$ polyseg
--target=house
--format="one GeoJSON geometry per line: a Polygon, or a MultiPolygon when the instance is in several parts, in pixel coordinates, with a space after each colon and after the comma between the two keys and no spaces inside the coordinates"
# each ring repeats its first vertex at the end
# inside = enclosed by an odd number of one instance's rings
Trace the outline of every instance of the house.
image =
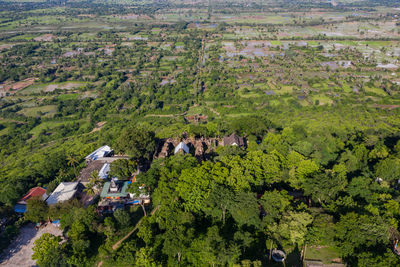
{"type": "Polygon", "coordinates": [[[123,208],[127,205],[138,204],[142,201],[145,205],[150,203],[150,196],[145,194],[140,194],[138,197],[134,194],[127,192],[127,189],[131,181],[121,181],[112,179],[110,182],[106,182],[103,187],[101,194],[100,193],[101,200],[99,203],[97,210],[101,213],[106,213],[113,212],[117,209],[123,208]]]}
{"type": "Polygon", "coordinates": [[[130,182],[128,181],[119,181],[111,180],[111,182],[106,182],[103,187],[100,197],[104,199],[121,199],[128,198],[130,194],[126,191],[130,182]]]}
{"type": "Polygon", "coordinates": [[[47,199],[46,202],[48,205],[52,205],[66,201],[70,200],[76,197],[82,193],[84,188],[84,186],[79,182],[61,182],[57,187],[50,195],[47,199]]]}
{"type": "Polygon", "coordinates": [[[90,182],[90,180],[92,177],[92,173],[96,171],[99,173],[99,177],[100,176],[100,172],[105,164],[106,163],[100,160],[96,160],[96,161],[89,162],[86,167],[82,169],[79,176],[78,177],[77,181],[78,181],[85,185],[90,182]]]}
{"type": "Polygon", "coordinates": [[[235,134],[231,134],[230,136],[227,136],[223,138],[223,145],[226,146],[237,146],[241,147],[245,146],[244,138],[242,137],[240,137],[235,134]]]}
{"type": "Polygon", "coordinates": [[[27,201],[32,198],[39,198],[43,200],[46,200],[47,196],[48,197],[46,193],[46,189],[45,189],[41,187],[35,187],[31,189],[30,188],[29,192],[18,201],[14,208],[15,212],[20,213],[25,213],[26,211],[26,209],[27,201]]]}
{"type": "Polygon", "coordinates": [[[99,172],[99,177],[103,179],[107,179],[108,178],[108,174],[110,170],[110,163],[107,163],[106,161],[102,167],[99,172]]]}
{"type": "Polygon", "coordinates": [[[184,142],[181,142],[175,147],[174,154],[180,153],[187,154],[189,153],[189,148],[184,142]]]}
{"type": "Polygon", "coordinates": [[[103,157],[99,158],[96,160],[87,162],[87,166],[81,170],[80,174],[77,179],[77,181],[78,181],[85,185],[90,182],[90,180],[92,177],[92,173],[96,171],[98,172],[98,176],[103,179],[107,179],[108,177],[108,173],[110,170],[110,164],[114,161],[120,159],[129,159],[129,157],[119,156],[114,156],[110,157],[103,157]]]}
{"type": "Polygon", "coordinates": [[[90,163],[91,162],[100,159],[98,158],[109,157],[113,155],[113,150],[108,146],[106,145],[99,148],[87,156],[86,155],[85,161],[86,159],[86,163],[90,163]]]}

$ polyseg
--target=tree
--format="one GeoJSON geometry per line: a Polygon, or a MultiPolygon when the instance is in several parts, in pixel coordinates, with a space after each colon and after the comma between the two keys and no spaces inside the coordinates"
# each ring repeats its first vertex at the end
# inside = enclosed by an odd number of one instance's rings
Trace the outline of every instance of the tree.
{"type": "Polygon", "coordinates": [[[314,162],[310,160],[305,159],[302,155],[294,151],[290,152],[287,159],[287,163],[289,170],[289,182],[291,186],[297,189],[299,189],[304,183],[307,177],[310,177],[318,171],[319,169],[318,165],[314,162]]]}
{"type": "Polygon", "coordinates": [[[334,166],[332,170],[328,170],[324,173],[315,175],[314,177],[308,177],[305,182],[303,186],[305,194],[311,196],[314,201],[318,201],[320,204],[324,204],[334,201],[338,194],[346,188],[347,182],[347,176],[346,168],[344,164],[339,164],[334,166]]]}
{"type": "Polygon", "coordinates": [[[388,247],[385,252],[384,248],[383,248],[374,251],[362,252],[358,253],[360,254],[355,255],[357,258],[357,265],[360,266],[364,266],[385,267],[392,267],[399,266],[400,264],[400,260],[398,256],[393,253],[388,247]]]}
{"type": "Polygon", "coordinates": [[[142,267],[155,267],[160,265],[156,263],[153,256],[152,257],[153,249],[154,248],[144,248],[140,248],[138,252],[137,250],[136,257],[135,266],[142,267]]]}
{"type": "Polygon", "coordinates": [[[89,195],[94,196],[99,191],[101,187],[104,182],[104,180],[99,177],[99,172],[96,170],[91,173],[91,175],[90,180],[88,184],[86,184],[84,191],[89,195]]]}
{"type": "Polygon", "coordinates": [[[61,242],[61,238],[48,233],[44,233],[39,239],[35,240],[34,244],[33,251],[32,259],[36,260],[36,264],[41,267],[63,266],[67,266],[67,265],[63,256],[63,251],[62,247],[59,243],[61,242]]]}
{"type": "Polygon", "coordinates": [[[182,258],[189,247],[193,239],[193,235],[194,229],[192,228],[187,229],[185,226],[178,226],[177,228],[168,230],[165,235],[165,238],[163,250],[170,258],[175,260],[179,263],[181,262],[182,258]]]}
{"type": "Polygon", "coordinates": [[[265,212],[265,219],[267,223],[273,221],[278,221],[280,220],[283,213],[289,208],[292,197],[288,195],[288,192],[283,190],[284,191],[273,190],[275,191],[268,191],[264,193],[260,200],[260,204],[261,204],[263,209],[265,212]]]}
{"type": "Polygon", "coordinates": [[[378,163],[375,168],[376,170],[375,172],[377,176],[389,182],[391,182],[395,181],[400,178],[400,159],[396,158],[387,158],[378,162],[378,163]]]}
{"type": "Polygon", "coordinates": [[[211,191],[209,196],[205,202],[204,206],[202,206],[202,210],[206,215],[218,220],[222,220],[223,223],[225,223],[228,207],[231,207],[234,201],[234,192],[229,188],[225,186],[221,185],[216,185],[211,191]]]}
{"type": "Polygon", "coordinates": [[[127,154],[132,157],[132,159],[141,161],[145,160],[149,160],[151,159],[156,147],[155,137],[154,132],[144,130],[144,129],[130,127],[124,129],[115,143],[115,147],[116,151],[127,154]]]}
{"type": "Polygon", "coordinates": [[[242,192],[244,191],[236,193],[235,200],[229,208],[229,212],[232,216],[239,226],[246,225],[258,227],[260,226],[261,221],[259,217],[260,212],[258,208],[257,199],[255,193],[249,192],[242,192]]]}
{"type": "Polygon", "coordinates": [[[134,161],[129,160],[125,159],[120,159],[113,161],[110,165],[110,170],[108,175],[111,177],[116,177],[121,180],[127,180],[131,178],[133,173],[136,171],[137,163],[134,161]]]}
{"type": "Polygon", "coordinates": [[[129,213],[121,209],[119,209],[115,211],[113,215],[115,219],[118,223],[118,224],[121,228],[125,228],[131,225],[131,221],[129,213]]]}
{"type": "Polygon", "coordinates": [[[45,201],[39,198],[32,198],[27,201],[27,211],[25,214],[25,218],[33,222],[39,222],[47,219],[48,211],[48,207],[45,201]]]}
{"type": "Polygon", "coordinates": [[[183,170],[179,178],[179,181],[177,185],[176,190],[181,198],[184,200],[184,205],[185,209],[195,212],[201,210],[204,203],[211,191],[214,184],[211,174],[212,163],[205,162],[200,166],[196,168],[191,169],[183,170]]]}
{"type": "Polygon", "coordinates": [[[336,233],[335,238],[342,257],[355,257],[358,253],[371,250],[372,251],[377,247],[384,247],[388,245],[389,241],[389,230],[388,226],[380,217],[365,215],[359,215],[353,212],[341,216],[340,221],[335,226],[336,233]]]}
{"type": "Polygon", "coordinates": [[[76,177],[78,177],[78,175],[76,167],[77,166],[79,162],[76,155],[70,154],[69,154],[67,158],[68,163],[67,161],[68,166],[69,166],[73,167],[74,171],[76,177]]]}
{"type": "Polygon", "coordinates": [[[307,226],[312,223],[312,216],[305,212],[289,212],[285,214],[282,220],[279,224],[278,229],[279,234],[284,238],[284,241],[288,241],[289,244],[296,245],[300,246],[304,244],[306,233],[307,235],[307,226]]]}

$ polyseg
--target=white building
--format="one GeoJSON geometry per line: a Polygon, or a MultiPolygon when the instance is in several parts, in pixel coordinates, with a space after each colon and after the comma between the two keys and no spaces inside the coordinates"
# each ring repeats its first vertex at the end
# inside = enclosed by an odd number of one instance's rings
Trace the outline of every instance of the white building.
{"type": "Polygon", "coordinates": [[[189,152],[189,148],[184,142],[180,142],[175,148],[174,153],[177,154],[177,153],[182,152],[188,154],[189,152]]]}
{"type": "Polygon", "coordinates": [[[57,187],[50,195],[45,202],[49,205],[51,205],[70,200],[76,197],[78,193],[81,193],[83,188],[82,184],[78,182],[61,182],[57,187]]]}
{"type": "Polygon", "coordinates": [[[104,163],[104,164],[99,172],[99,177],[103,179],[107,179],[108,178],[108,174],[110,170],[110,164],[108,163],[104,163]]]}
{"type": "Polygon", "coordinates": [[[100,158],[104,157],[111,156],[113,151],[108,145],[106,145],[99,148],[90,154],[85,158],[86,160],[86,162],[94,161],[100,158]]]}

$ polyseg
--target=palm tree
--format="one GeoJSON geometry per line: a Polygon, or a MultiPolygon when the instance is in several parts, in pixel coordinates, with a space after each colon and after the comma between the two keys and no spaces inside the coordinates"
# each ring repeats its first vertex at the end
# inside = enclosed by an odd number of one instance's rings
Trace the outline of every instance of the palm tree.
{"type": "Polygon", "coordinates": [[[84,190],[88,195],[95,195],[99,190],[104,182],[103,179],[99,178],[99,172],[96,170],[92,172],[90,177],[91,177],[89,182],[84,190]]]}
{"type": "Polygon", "coordinates": [[[96,187],[95,185],[90,182],[91,183],[89,183],[85,186],[86,188],[84,190],[88,195],[93,196],[95,195],[97,190],[96,190],[95,186],[96,187]]]}
{"type": "Polygon", "coordinates": [[[71,165],[74,169],[74,171],[76,178],[78,175],[76,169],[76,165],[79,163],[75,155],[71,154],[67,156],[68,163],[67,163],[71,168],[71,165]]]}
{"type": "Polygon", "coordinates": [[[60,177],[62,179],[66,177],[67,177],[68,174],[65,169],[60,169],[58,172],[58,177],[60,177]]]}
{"type": "Polygon", "coordinates": [[[99,171],[95,170],[91,173],[91,175],[90,182],[94,184],[96,186],[101,186],[103,184],[104,180],[99,177],[99,171]]]}

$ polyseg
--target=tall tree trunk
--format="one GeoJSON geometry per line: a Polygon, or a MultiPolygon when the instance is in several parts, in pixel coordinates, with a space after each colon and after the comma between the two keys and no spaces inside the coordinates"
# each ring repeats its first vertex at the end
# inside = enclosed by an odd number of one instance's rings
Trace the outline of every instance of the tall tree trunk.
{"type": "Polygon", "coordinates": [[[144,201],[142,200],[141,199],[140,204],[144,213],[144,216],[147,216],[146,209],[145,211],[144,201]]]}
{"type": "Polygon", "coordinates": [[[221,203],[222,211],[222,219],[224,224],[225,222],[225,217],[226,209],[224,206],[223,207],[221,203]]]}
{"type": "Polygon", "coordinates": [[[272,249],[273,241],[271,241],[270,249],[269,258],[270,262],[271,261],[272,253],[272,249]]]}
{"type": "Polygon", "coordinates": [[[77,173],[75,164],[74,163],[73,167],[76,178],[78,177],[78,174],[77,173]]]}

